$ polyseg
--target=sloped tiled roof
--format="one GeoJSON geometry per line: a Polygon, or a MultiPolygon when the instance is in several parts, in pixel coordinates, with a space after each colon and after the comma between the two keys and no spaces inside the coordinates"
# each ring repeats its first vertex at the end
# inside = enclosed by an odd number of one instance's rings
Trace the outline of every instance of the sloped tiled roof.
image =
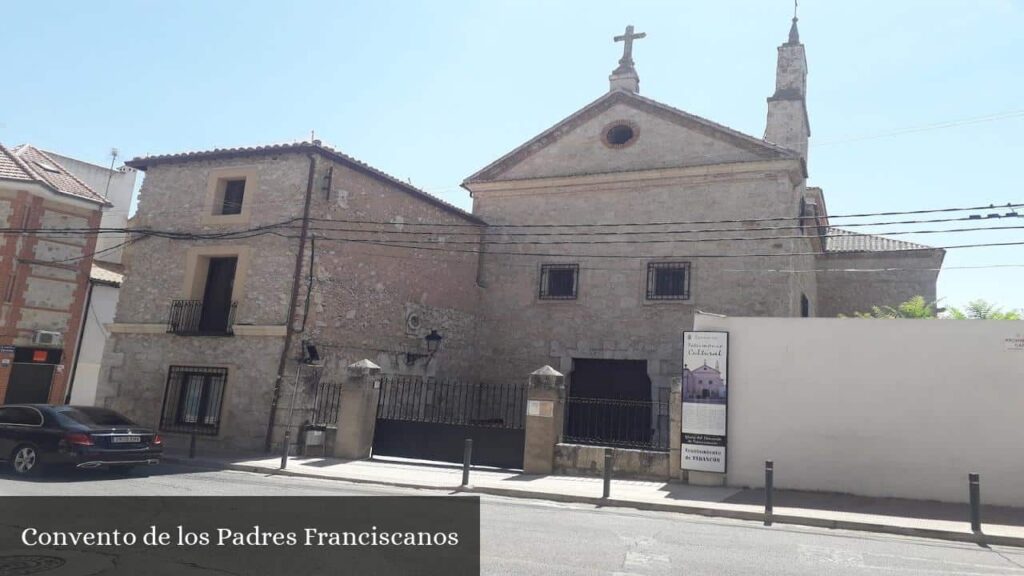
{"type": "Polygon", "coordinates": [[[298,142],[249,147],[221,148],[204,151],[194,151],[179,153],[138,157],[124,163],[128,166],[144,171],[151,166],[162,164],[241,157],[261,156],[289,152],[300,153],[315,152],[366,174],[394,185],[407,193],[475,224],[486,224],[482,219],[412,185],[337,150],[318,141],[310,142],[302,141],[298,142]]]}
{"type": "Polygon", "coordinates": [[[883,252],[917,250],[941,250],[930,246],[874,235],[859,233],[835,227],[828,227],[827,232],[825,253],[858,252],[883,252]]]}
{"type": "Polygon", "coordinates": [[[90,271],[90,279],[93,283],[109,285],[116,287],[120,287],[124,278],[124,274],[111,269],[114,266],[105,266],[104,263],[94,262],[90,271]]]}
{"type": "Polygon", "coordinates": [[[13,153],[0,143],[0,179],[18,180],[27,181],[34,181],[33,177],[16,157],[13,153]]]}
{"type": "Polygon", "coordinates": [[[104,205],[110,205],[107,201],[46,153],[30,145],[21,145],[11,150],[6,149],[0,144],[0,178],[39,183],[59,194],[77,197],[104,205]]]}

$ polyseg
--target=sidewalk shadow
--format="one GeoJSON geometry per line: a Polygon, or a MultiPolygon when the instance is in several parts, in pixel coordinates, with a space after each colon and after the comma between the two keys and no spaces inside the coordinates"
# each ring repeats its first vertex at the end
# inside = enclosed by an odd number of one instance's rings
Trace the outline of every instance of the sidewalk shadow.
{"type": "MultiPolygon", "coordinates": [[[[894,498],[867,497],[835,493],[789,490],[774,490],[773,501],[775,507],[787,507],[839,512],[962,522],[969,522],[969,507],[967,503],[962,504],[925,500],[914,500],[894,498]]],[[[981,510],[982,524],[988,523],[1015,526],[1024,526],[1024,509],[1001,506],[983,505],[981,510]]],[[[745,489],[723,500],[723,502],[737,504],[764,505],[764,489],[745,489]]]]}
{"type": "Polygon", "coordinates": [[[158,464],[150,466],[139,466],[128,472],[110,470],[102,468],[92,469],[77,469],[73,467],[58,467],[45,469],[36,474],[28,476],[17,475],[8,470],[0,471],[0,482],[5,481],[39,483],[70,483],[107,482],[151,477],[170,476],[185,474],[202,473],[201,469],[183,469],[167,464],[158,464]]]}

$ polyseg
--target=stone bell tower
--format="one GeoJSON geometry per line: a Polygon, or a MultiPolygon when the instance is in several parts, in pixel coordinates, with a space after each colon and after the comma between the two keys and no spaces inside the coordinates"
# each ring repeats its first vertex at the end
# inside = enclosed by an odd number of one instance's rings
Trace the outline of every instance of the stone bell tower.
{"type": "Polygon", "coordinates": [[[807,65],[804,46],[800,41],[798,27],[798,18],[794,15],[787,42],[778,47],[776,91],[768,100],[768,110],[765,140],[799,152],[806,166],[808,154],[808,142],[810,135],[810,129],[806,105],[807,65]]]}

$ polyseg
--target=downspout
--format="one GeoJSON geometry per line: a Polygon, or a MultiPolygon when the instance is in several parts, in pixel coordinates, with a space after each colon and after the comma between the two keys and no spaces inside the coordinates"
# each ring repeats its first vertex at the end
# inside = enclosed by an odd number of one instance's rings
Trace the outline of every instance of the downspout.
{"type": "Polygon", "coordinates": [[[286,331],[283,349],[281,353],[275,382],[265,438],[265,451],[269,453],[272,449],[273,439],[273,430],[276,423],[276,412],[280,398],[282,385],[289,351],[294,335],[295,309],[302,275],[305,246],[309,230],[309,219],[316,164],[314,152],[307,155],[309,159],[309,170],[304,203],[302,223],[300,235],[300,244],[295,264],[292,287],[286,317],[286,331]]]}
{"type": "Polygon", "coordinates": [[[88,322],[92,296],[95,284],[89,279],[89,288],[87,292],[87,297],[83,311],[81,326],[72,365],[72,368],[64,401],[64,404],[69,404],[71,400],[72,391],[82,348],[85,337],[86,327],[88,322]]]}

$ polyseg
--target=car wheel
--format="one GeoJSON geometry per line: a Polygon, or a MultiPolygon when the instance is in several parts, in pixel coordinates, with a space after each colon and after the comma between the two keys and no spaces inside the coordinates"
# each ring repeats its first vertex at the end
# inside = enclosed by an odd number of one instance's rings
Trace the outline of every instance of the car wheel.
{"type": "Polygon", "coordinates": [[[35,446],[29,445],[23,445],[16,448],[13,453],[10,462],[12,468],[16,475],[26,476],[36,474],[41,468],[41,460],[38,452],[35,446]]]}

